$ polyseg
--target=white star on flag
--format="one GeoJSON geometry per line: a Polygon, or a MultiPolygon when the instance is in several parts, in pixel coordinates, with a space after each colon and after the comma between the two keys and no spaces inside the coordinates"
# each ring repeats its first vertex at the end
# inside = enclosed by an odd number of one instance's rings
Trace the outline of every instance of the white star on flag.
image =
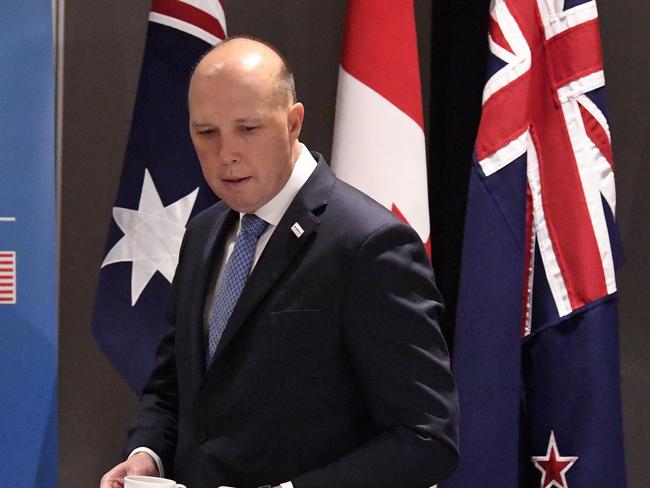
{"type": "Polygon", "coordinates": [[[131,305],[135,305],[142,292],[157,270],[171,283],[178,263],[180,248],[185,231],[185,227],[197,197],[199,188],[166,207],[163,205],[149,172],[146,168],[138,210],[117,207],[113,207],[113,217],[124,235],[108,253],[102,264],[101,268],[114,263],[132,261],[131,288],[131,305]]]}
{"type": "Polygon", "coordinates": [[[569,488],[566,479],[566,473],[579,458],[575,456],[560,456],[553,431],[551,431],[546,456],[532,456],[531,459],[537,469],[542,472],[541,488],[569,488]]]}

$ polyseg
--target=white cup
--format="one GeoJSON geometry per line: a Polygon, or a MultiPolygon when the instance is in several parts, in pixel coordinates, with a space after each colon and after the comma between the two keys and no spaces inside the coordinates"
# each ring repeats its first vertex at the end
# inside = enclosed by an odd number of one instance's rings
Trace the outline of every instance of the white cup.
{"type": "Polygon", "coordinates": [[[124,488],[186,488],[185,485],[179,484],[172,480],[163,478],[147,476],[126,476],[124,479],[124,488]]]}

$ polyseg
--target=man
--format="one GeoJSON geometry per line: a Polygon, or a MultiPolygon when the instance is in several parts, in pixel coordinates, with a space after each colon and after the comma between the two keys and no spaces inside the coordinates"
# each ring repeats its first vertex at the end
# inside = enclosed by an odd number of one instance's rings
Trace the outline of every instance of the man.
{"type": "Polygon", "coordinates": [[[190,131],[206,180],[222,201],[198,215],[188,225],[173,285],[169,314],[171,329],[158,350],[156,369],[144,390],[140,406],[131,426],[127,452],[130,457],[103,476],[101,488],[121,487],[125,474],[165,475],[192,488],[279,486],[302,488],[335,487],[426,487],[447,477],[457,463],[457,402],[446,347],[438,326],[441,304],[427,256],[416,233],[371,199],[336,178],[320,155],[310,153],[299,141],[305,107],[295,101],[292,75],[282,57],[270,46],[248,38],[232,38],[213,49],[198,63],[189,88],[190,131]]]}

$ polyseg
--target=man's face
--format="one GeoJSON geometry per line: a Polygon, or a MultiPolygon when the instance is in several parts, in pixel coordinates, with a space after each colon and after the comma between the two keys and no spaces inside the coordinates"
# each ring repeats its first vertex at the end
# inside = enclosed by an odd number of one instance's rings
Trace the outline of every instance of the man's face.
{"type": "Polygon", "coordinates": [[[192,81],[189,94],[190,128],[191,136],[206,180],[214,192],[232,208],[240,212],[253,212],[271,200],[283,187],[291,174],[293,166],[292,149],[296,142],[302,121],[302,105],[298,104],[291,106],[281,101],[270,77],[260,76],[242,77],[239,73],[219,72],[208,76],[196,74],[192,81]]]}

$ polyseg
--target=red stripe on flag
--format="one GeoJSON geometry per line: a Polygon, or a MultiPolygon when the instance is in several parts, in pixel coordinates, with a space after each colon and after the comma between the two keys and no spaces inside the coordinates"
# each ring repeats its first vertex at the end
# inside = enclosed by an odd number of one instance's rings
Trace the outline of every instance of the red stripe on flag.
{"type": "Polygon", "coordinates": [[[553,249],[565,283],[572,310],[607,295],[607,291],[603,267],[580,178],[564,120],[560,110],[547,110],[543,101],[539,101],[537,110],[540,118],[544,118],[546,122],[538,135],[535,125],[531,128],[531,134],[538,153],[543,208],[553,249]]]}
{"type": "Polygon", "coordinates": [[[548,51],[550,61],[549,65],[552,70],[552,77],[555,88],[563,86],[570,82],[603,69],[603,62],[601,52],[598,18],[567,30],[555,36],[548,41],[546,47],[548,51]]]}
{"type": "Polygon", "coordinates": [[[11,280],[15,277],[14,276],[13,274],[9,275],[0,275],[0,279],[4,279],[11,280]]]}
{"type": "MultiPolygon", "coordinates": [[[[545,58],[548,52],[540,30],[531,29],[529,41],[532,54],[530,91],[538,95],[530,99],[531,114],[531,135],[538,154],[542,203],[552,246],[566,286],[571,308],[575,309],[608,294],[603,267],[582,184],[564,116],[557,93],[552,87],[559,70],[553,71],[550,60],[562,62],[554,58],[545,58]]],[[[572,39],[571,49],[578,49],[577,41],[582,38],[565,34],[564,39],[572,39]]],[[[584,61],[573,63],[567,61],[562,69],[570,66],[576,69],[584,68],[584,61]]],[[[563,73],[564,79],[576,79],[571,74],[563,73]]],[[[554,46],[566,45],[558,41],[554,46]]],[[[564,53],[567,58],[572,57],[564,53]]]]}
{"type": "Polygon", "coordinates": [[[9,283],[1,283],[0,281],[0,287],[13,287],[16,285],[13,282],[9,283]]]}
{"type": "Polygon", "coordinates": [[[500,26],[495,20],[491,18],[489,25],[489,34],[493,41],[502,48],[506,50],[512,54],[514,54],[513,50],[504,36],[500,26]]]}
{"type": "Polygon", "coordinates": [[[193,6],[177,0],[152,0],[151,11],[157,13],[178,19],[193,25],[221,39],[225,39],[225,34],[223,28],[217,19],[204,11],[193,6]]]}
{"type": "Polygon", "coordinates": [[[494,93],[484,104],[477,136],[475,150],[478,160],[484,159],[515,139],[528,130],[530,124],[529,97],[530,72],[527,72],[503,88],[494,93]],[[509,114],[505,118],[504,114],[509,114]]]}
{"type": "Polygon", "coordinates": [[[612,168],[614,167],[612,148],[610,140],[605,130],[599,122],[579,103],[578,104],[587,134],[607,160],[612,168]]]}
{"type": "Polygon", "coordinates": [[[416,122],[419,126],[423,128],[423,114],[415,19],[412,0],[396,0],[389,2],[378,2],[374,0],[349,0],[341,65],[346,72],[381,95],[416,122]]]}
{"type": "Polygon", "coordinates": [[[0,265],[13,265],[14,263],[14,261],[12,260],[0,260],[0,265]]]}
{"type": "Polygon", "coordinates": [[[12,295],[14,294],[14,290],[0,290],[0,294],[5,295],[11,294],[12,295]]]}
{"type": "Polygon", "coordinates": [[[11,302],[15,301],[15,297],[0,297],[0,302],[11,302]]]}

